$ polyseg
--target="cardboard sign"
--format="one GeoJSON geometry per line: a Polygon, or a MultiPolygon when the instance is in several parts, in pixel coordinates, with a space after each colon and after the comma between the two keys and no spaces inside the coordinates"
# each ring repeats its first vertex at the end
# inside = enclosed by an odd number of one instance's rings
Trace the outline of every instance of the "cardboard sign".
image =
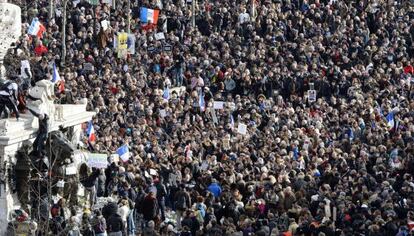
{"type": "Polygon", "coordinates": [[[180,96],[186,91],[186,87],[184,86],[180,86],[182,87],[175,87],[170,89],[170,94],[173,94],[174,92],[179,96],[180,96]]]}
{"type": "Polygon", "coordinates": [[[309,102],[315,102],[316,100],[316,90],[308,90],[308,98],[309,102]]]}
{"type": "Polygon", "coordinates": [[[172,50],[172,46],[168,44],[166,44],[163,46],[163,50],[166,52],[171,52],[172,50]]]}
{"type": "Polygon", "coordinates": [[[152,176],[156,176],[157,175],[157,171],[153,169],[149,169],[149,174],[152,176]]]}
{"type": "Polygon", "coordinates": [[[126,33],[119,33],[117,39],[118,37],[118,50],[123,49],[127,49],[128,47],[127,43],[128,39],[128,34],[126,33]]]}
{"type": "Polygon", "coordinates": [[[66,167],[65,170],[65,174],[68,175],[73,175],[77,174],[77,168],[73,165],[66,167]]]}
{"type": "Polygon", "coordinates": [[[212,117],[214,124],[218,124],[218,118],[217,117],[214,109],[212,109],[211,112],[212,117]]]}
{"type": "Polygon", "coordinates": [[[88,0],[87,2],[90,4],[95,6],[99,4],[99,0],[88,0]]]}
{"type": "Polygon", "coordinates": [[[103,20],[102,22],[101,20],[101,25],[104,31],[105,31],[109,28],[110,24],[111,23],[107,20],[103,20]]]}
{"type": "Polygon", "coordinates": [[[59,180],[56,185],[58,188],[63,188],[65,183],[65,181],[61,180],[59,180]]]}
{"type": "Polygon", "coordinates": [[[243,134],[241,135],[246,135],[247,133],[247,125],[242,123],[239,123],[238,126],[238,133],[243,134]]]}
{"type": "Polygon", "coordinates": [[[155,39],[158,40],[165,40],[165,36],[163,32],[160,32],[155,34],[155,39]]]}
{"type": "Polygon", "coordinates": [[[148,52],[151,53],[155,52],[156,48],[153,46],[149,46],[147,49],[148,52]]]}
{"type": "Polygon", "coordinates": [[[109,158],[109,160],[110,164],[116,162],[114,163],[119,163],[119,155],[117,154],[111,154],[109,158]]]}
{"type": "Polygon", "coordinates": [[[213,108],[216,109],[224,109],[224,102],[222,101],[214,101],[213,108]]]}
{"type": "Polygon", "coordinates": [[[103,169],[107,167],[109,163],[108,164],[107,155],[105,154],[90,153],[88,159],[88,166],[92,168],[93,167],[100,169],[103,169]]]}
{"type": "Polygon", "coordinates": [[[166,111],[167,110],[163,109],[159,111],[161,117],[163,118],[167,116],[166,111]]]}
{"type": "Polygon", "coordinates": [[[92,72],[94,70],[94,66],[90,63],[85,63],[84,66],[84,70],[90,72],[92,72]]]}
{"type": "Polygon", "coordinates": [[[128,54],[130,54],[134,55],[135,53],[135,45],[136,39],[134,34],[128,34],[127,43],[127,50],[128,54]]]}

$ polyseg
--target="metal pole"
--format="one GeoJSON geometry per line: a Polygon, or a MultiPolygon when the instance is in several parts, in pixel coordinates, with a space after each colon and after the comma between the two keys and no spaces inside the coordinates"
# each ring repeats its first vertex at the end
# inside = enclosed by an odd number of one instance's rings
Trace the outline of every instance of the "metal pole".
{"type": "Polygon", "coordinates": [[[96,37],[96,6],[93,6],[93,36],[96,37]]]}
{"type": "Polygon", "coordinates": [[[54,17],[54,12],[53,14],[54,8],[54,0],[50,0],[49,3],[49,12],[48,17],[50,22],[54,17]]]}
{"type": "Polygon", "coordinates": [[[63,16],[62,33],[62,50],[61,65],[65,65],[66,55],[66,27],[67,15],[66,17],[67,9],[67,4],[68,0],[63,0],[63,16]]]}
{"type": "Polygon", "coordinates": [[[251,18],[253,22],[255,18],[255,0],[251,0],[251,18]]]}
{"type": "Polygon", "coordinates": [[[192,10],[191,8],[192,16],[192,25],[195,29],[195,0],[192,0],[192,10]]]}
{"type": "Polygon", "coordinates": [[[127,25],[128,29],[127,31],[129,35],[130,33],[131,19],[131,13],[130,0],[128,0],[128,7],[127,5],[128,9],[128,23],[127,25]]]}

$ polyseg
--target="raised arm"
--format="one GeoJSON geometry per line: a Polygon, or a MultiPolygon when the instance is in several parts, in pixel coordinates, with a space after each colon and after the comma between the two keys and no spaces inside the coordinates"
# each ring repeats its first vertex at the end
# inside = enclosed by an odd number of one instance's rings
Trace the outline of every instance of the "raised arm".
{"type": "Polygon", "coordinates": [[[36,112],[28,107],[28,109],[35,117],[39,118],[40,114],[36,112]]]}

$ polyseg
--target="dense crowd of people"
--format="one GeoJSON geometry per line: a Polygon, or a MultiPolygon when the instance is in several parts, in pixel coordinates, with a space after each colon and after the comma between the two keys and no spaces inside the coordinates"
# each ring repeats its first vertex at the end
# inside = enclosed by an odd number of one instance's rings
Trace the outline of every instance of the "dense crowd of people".
{"type": "Polygon", "coordinates": [[[75,103],[84,98],[88,99],[87,109],[98,112],[93,119],[97,140],[91,144],[85,132],[83,142],[92,152],[112,154],[122,145],[127,144],[131,155],[127,162],[110,157],[110,166],[103,170],[92,169],[90,176],[80,180],[90,194],[89,207],[79,219],[75,208],[63,198],[50,207],[51,217],[60,223],[53,233],[65,232],[69,235],[259,235],[347,235],[398,236],[413,235],[414,229],[414,68],[414,6],[412,1],[392,0],[337,1],[333,0],[197,0],[193,7],[191,1],[175,0],[142,1],[130,0],[130,19],[127,0],[113,0],[114,6],[100,1],[96,7],[85,0],[67,2],[66,57],[62,57],[63,1],[56,1],[56,8],[49,18],[49,0],[27,1],[16,1],[22,8],[24,34],[9,59],[20,75],[20,61],[30,61],[32,76],[23,71],[23,79],[36,80],[52,77],[53,64],[58,65],[67,90],[56,95],[60,103],[75,103]],[[135,47],[136,53],[120,59],[113,40],[119,32],[130,32],[136,36],[135,47]],[[140,20],[140,7],[160,10],[157,25],[143,24],[140,20]],[[30,37],[25,33],[34,16],[44,23],[46,31],[41,38],[30,37]],[[102,198],[111,199],[101,208],[92,207],[102,198]],[[155,34],[163,31],[165,39],[157,41],[155,34]],[[110,25],[105,31],[100,23],[106,19],[110,25]],[[172,51],[161,50],[164,44],[171,45],[172,51]],[[309,90],[316,90],[316,100],[310,95],[309,90]],[[215,105],[218,101],[224,102],[223,106],[215,105]]]}

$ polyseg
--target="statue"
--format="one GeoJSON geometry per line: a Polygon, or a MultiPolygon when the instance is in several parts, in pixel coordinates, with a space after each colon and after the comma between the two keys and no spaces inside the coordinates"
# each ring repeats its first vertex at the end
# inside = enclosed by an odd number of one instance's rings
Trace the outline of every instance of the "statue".
{"type": "Polygon", "coordinates": [[[6,73],[3,64],[3,60],[9,49],[13,43],[17,42],[22,33],[21,26],[22,26],[21,21],[21,10],[19,6],[12,4],[8,3],[4,0],[0,0],[0,20],[1,18],[0,25],[0,80],[4,80],[4,77],[6,73]]]}
{"type": "Polygon", "coordinates": [[[14,169],[15,170],[16,184],[17,196],[21,204],[22,209],[28,212],[29,194],[29,181],[31,166],[29,155],[30,149],[30,143],[24,143],[22,147],[17,151],[16,156],[17,161],[16,162],[14,169]]]}
{"type": "Polygon", "coordinates": [[[45,114],[50,117],[54,117],[55,112],[54,97],[54,85],[51,81],[47,80],[41,80],[36,82],[35,86],[29,89],[27,99],[28,97],[27,103],[27,107],[39,114],[45,114]]]}

